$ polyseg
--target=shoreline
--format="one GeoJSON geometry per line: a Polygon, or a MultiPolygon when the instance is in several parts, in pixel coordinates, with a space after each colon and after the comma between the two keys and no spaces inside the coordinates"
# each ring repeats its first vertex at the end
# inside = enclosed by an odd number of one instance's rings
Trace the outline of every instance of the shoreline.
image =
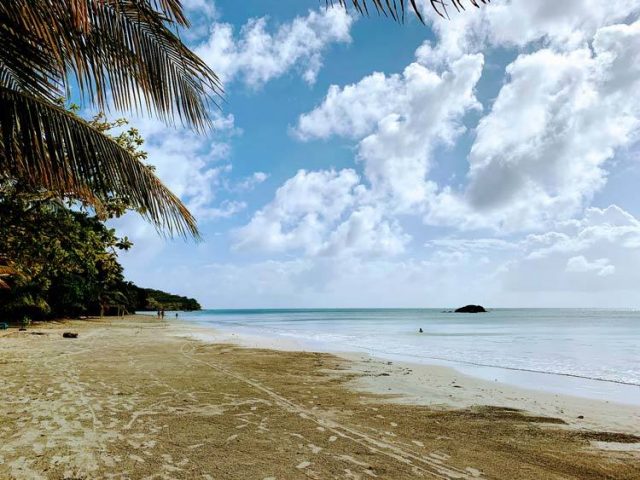
{"type": "Polygon", "coordinates": [[[393,402],[411,405],[421,405],[442,408],[466,408],[479,405],[503,406],[529,412],[537,415],[558,417],[574,428],[605,429],[640,435],[640,405],[597,399],[547,391],[543,389],[527,388],[499,381],[493,381],[458,370],[454,366],[413,362],[382,357],[355,351],[350,352],[317,350],[304,343],[291,338],[269,337],[226,331],[180,319],[181,327],[187,330],[186,336],[208,343],[228,343],[251,349],[264,349],[287,352],[316,353],[327,353],[348,361],[348,369],[359,376],[350,384],[353,388],[368,393],[394,396],[393,402]]]}
{"type": "MultiPolygon", "coordinates": [[[[489,381],[497,381],[525,389],[535,385],[535,389],[551,393],[631,405],[640,407],[640,382],[637,369],[631,361],[634,357],[633,351],[629,351],[625,361],[614,345],[609,345],[609,350],[598,350],[589,345],[589,338],[576,340],[579,352],[565,356],[561,353],[572,345],[559,346],[559,350],[550,350],[547,355],[539,339],[548,333],[544,330],[549,326],[538,326],[537,338],[531,348],[520,341],[517,346],[512,347],[514,355],[491,349],[502,348],[501,339],[494,341],[485,335],[476,349],[465,332],[462,345],[452,338],[461,329],[474,329],[472,325],[453,327],[452,334],[441,334],[445,337],[441,343],[438,338],[441,333],[419,335],[411,335],[411,325],[403,323],[400,328],[390,329],[395,336],[387,342],[384,338],[377,338],[375,332],[360,332],[360,327],[356,325],[337,330],[335,334],[286,323],[281,328],[278,322],[271,328],[268,319],[264,326],[261,318],[253,316],[245,321],[240,317],[224,317],[222,322],[217,322],[215,317],[193,315],[186,318],[203,326],[221,329],[227,332],[250,337],[248,344],[253,345],[256,334],[262,337],[273,338],[273,342],[256,342],[269,348],[291,349],[293,343],[301,350],[337,353],[343,351],[363,353],[379,358],[415,364],[448,366],[464,374],[489,381]],[[364,333],[368,339],[359,339],[358,333],[364,333]],[[531,359],[525,353],[531,349],[531,359]],[[257,325],[250,322],[255,318],[257,325]]],[[[435,329],[441,328],[442,320],[438,318],[435,312],[435,329]]],[[[406,317],[413,323],[413,318],[406,317]]],[[[628,341],[625,348],[630,348],[628,341]]]]}
{"type": "Polygon", "coordinates": [[[422,478],[461,479],[636,478],[640,451],[640,435],[633,434],[636,415],[627,416],[627,425],[609,411],[623,407],[593,402],[594,411],[581,410],[585,418],[578,423],[571,411],[556,412],[553,400],[535,396],[546,410],[520,410],[508,405],[524,405],[511,389],[481,390],[483,383],[459,375],[449,368],[426,366],[418,368],[368,357],[296,351],[295,342],[289,342],[290,351],[266,349],[265,339],[218,334],[215,343],[204,343],[198,336],[211,335],[211,330],[180,320],[159,321],[146,315],[33,325],[27,333],[14,331],[0,338],[0,363],[3,367],[3,381],[0,387],[0,409],[4,414],[0,430],[0,478],[15,479],[81,478],[274,479],[374,478],[400,480],[422,478]],[[65,330],[79,333],[75,340],[61,337],[65,330]],[[242,342],[253,342],[253,348],[237,346],[242,342]]]}

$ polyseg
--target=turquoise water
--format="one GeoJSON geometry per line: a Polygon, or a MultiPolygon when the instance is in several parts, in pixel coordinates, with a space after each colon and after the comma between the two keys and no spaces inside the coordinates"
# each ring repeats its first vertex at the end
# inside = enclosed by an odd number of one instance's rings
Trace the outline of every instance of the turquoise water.
{"type": "Polygon", "coordinates": [[[445,312],[440,309],[337,309],[333,310],[209,310],[184,314],[187,319],[228,331],[294,339],[311,348],[322,351],[362,351],[381,357],[423,363],[448,364],[466,373],[484,378],[563,393],[640,404],[640,311],[622,310],[536,309],[497,309],[484,314],[458,314],[445,312]],[[417,333],[420,327],[425,333],[417,333]]]}

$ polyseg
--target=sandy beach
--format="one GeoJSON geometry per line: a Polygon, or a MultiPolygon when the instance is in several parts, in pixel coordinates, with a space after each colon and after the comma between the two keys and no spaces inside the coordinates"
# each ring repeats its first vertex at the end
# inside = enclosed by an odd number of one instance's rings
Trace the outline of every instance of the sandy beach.
{"type": "Polygon", "coordinates": [[[313,479],[513,478],[640,478],[640,408],[539,392],[471,378],[446,367],[405,364],[380,360],[360,354],[335,355],[296,351],[296,344],[275,345],[258,338],[239,338],[182,322],[160,321],[151,317],[133,316],[122,319],[100,319],[34,325],[26,332],[0,332],[0,363],[3,372],[0,387],[0,478],[15,479],[165,479],[313,479]],[[63,331],[79,332],[78,339],[62,339],[63,331]]]}

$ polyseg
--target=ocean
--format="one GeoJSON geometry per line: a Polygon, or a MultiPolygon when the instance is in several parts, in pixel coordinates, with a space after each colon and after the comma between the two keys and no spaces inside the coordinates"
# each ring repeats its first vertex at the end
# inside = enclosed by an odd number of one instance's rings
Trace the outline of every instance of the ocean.
{"type": "Polygon", "coordinates": [[[357,351],[392,360],[451,366],[465,374],[524,387],[603,400],[640,405],[640,311],[629,310],[563,309],[497,309],[481,314],[459,314],[440,309],[295,309],[289,310],[207,310],[182,314],[182,318],[228,332],[293,339],[310,349],[321,351],[357,351]]]}

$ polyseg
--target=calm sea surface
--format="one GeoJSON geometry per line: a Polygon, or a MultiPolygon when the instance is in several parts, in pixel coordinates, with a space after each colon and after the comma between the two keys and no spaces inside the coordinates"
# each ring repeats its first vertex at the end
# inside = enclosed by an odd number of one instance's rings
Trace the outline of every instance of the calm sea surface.
{"type": "Polygon", "coordinates": [[[227,331],[295,339],[308,347],[323,351],[360,351],[384,358],[453,366],[464,373],[488,379],[556,392],[635,404],[640,404],[640,311],[621,310],[539,309],[497,309],[485,314],[455,314],[433,309],[323,309],[319,310],[212,310],[183,314],[184,318],[227,331]],[[417,333],[420,327],[425,333],[417,333]]]}

